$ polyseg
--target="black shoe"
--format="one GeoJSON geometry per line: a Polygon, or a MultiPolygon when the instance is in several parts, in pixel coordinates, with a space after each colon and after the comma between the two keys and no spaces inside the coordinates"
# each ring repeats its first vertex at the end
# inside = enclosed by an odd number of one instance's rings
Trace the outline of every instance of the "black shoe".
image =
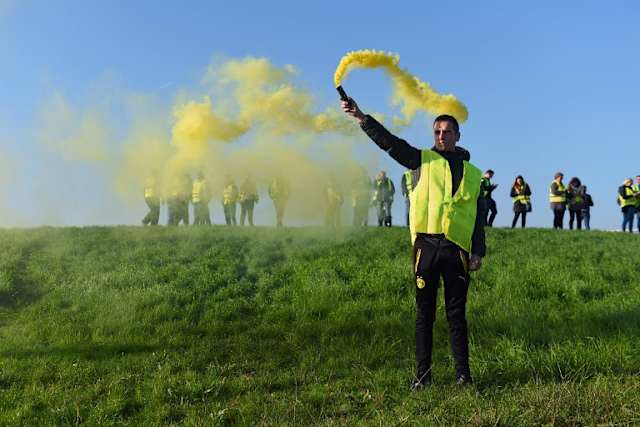
{"type": "Polygon", "coordinates": [[[461,386],[468,386],[473,384],[473,381],[470,375],[471,374],[460,374],[456,376],[456,385],[461,386]]]}
{"type": "Polygon", "coordinates": [[[419,391],[431,384],[431,376],[430,372],[426,372],[428,373],[418,374],[412,379],[410,387],[410,391],[419,391]]]}

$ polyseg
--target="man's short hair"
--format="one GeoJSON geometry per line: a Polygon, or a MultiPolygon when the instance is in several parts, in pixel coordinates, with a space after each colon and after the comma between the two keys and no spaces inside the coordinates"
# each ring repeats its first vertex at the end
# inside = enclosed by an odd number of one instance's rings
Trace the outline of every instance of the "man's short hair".
{"type": "Polygon", "coordinates": [[[489,169],[485,171],[485,174],[489,174],[493,175],[495,174],[493,170],[489,169]]]}
{"type": "Polygon", "coordinates": [[[459,126],[458,122],[454,116],[444,114],[440,115],[435,118],[433,123],[441,122],[446,121],[444,122],[449,122],[453,127],[456,132],[459,132],[459,126]]]}

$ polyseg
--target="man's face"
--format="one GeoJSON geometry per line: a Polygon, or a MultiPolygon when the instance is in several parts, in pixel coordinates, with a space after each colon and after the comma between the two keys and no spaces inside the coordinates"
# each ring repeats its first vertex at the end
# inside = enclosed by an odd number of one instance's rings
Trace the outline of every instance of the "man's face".
{"type": "Polygon", "coordinates": [[[437,150],[442,151],[454,151],[456,143],[458,142],[460,137],[460,133],[456,132],[452,124],[448,121],[439,121],[434,123],[434,142],[437,150]]]}
{"type": "Polygon", "coordinates": [[[637,176],[636,179],[637,184],[639,184],[640,186],[640,176],[637,176]]]}

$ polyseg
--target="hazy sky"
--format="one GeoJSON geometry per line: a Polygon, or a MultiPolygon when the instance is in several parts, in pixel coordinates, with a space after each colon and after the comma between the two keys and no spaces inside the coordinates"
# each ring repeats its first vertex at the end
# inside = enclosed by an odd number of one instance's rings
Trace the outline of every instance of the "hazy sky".
{"type": "MultiPolygon", "coordinates": [[[[141,198],[139,206],[129,206],[104,189],[107,172],[92,162],[79,162],[37,142],[42,108],[58,95],[79,111],[94,111],[123,93],[150,96],[168,111],[179,92],[196,86],[212,58],[266,57],[275,65],[293,64],[298,70],[298,82],[315,95],[319,111],[338,103],[332,80],[337,61],[349,50],[376,49],[399,53],[402,66],[441,92],[455,94],[469,108],[469,120],[463,124],[461,145],[469,150],[477,167],[496,170],[497,226],[510,224],[512,213],[508,192],[515,176],[522,173],[533,190],[532,226],[549,226],[553,220],[546,195],[555,171],[564,171],[566,180],[578,175],[593,195],[592,228],[618,229],[621,215],[615,201],[616,190],[625,177],[640,174],[636,137],[639,133],[640,65],[640,4],[632,1],[515,2],[511,1],[317,2],[271,1],[258,2],[58,1],[0,0],[0,226],[138,223],[146,208],[141,198]]],[[[389,112],[390,81],[381,71],[355,70],[343,84],[364,110],[389,112]]],[[[431,147],[429,118],[421,117],[400,135],[416,146],[431,147]]],[[[379,167],[387,170],[399,186],[402,169],[380,151],[379,167]]],[[[404,204],[398,197],[394,209],[395,218],[403,218],[404,204]]],[[[214,222],[222,222],[221,208],[213,206],[214,222]]],[[[114,144],[123,144],[118,128],[112,131],[114,144]]]]}

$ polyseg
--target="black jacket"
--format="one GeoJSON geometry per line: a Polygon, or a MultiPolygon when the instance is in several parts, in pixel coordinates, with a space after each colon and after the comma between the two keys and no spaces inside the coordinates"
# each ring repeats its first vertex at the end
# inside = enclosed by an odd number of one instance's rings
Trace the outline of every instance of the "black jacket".
{"type": "MultiPolygon", "coordinates": [[[[368,114],[360,126],[374,142],[400,164],[414,172],[413,182],[415,187],[419,179],[422,160],[421,150],[412,146],[405,141],[392,134],[381,124],[368,114]]],[[[452,174],[452,193],[456,192],[462,180],[464,169],[463,161],[469,161],[470,155],[468,151],[458,146],[453,152],[437,151],[434,146],[431,150],[435,151],[447,160],[452,174]]],[[[472,238],[471,253],[483,257],[486,252],[484,226],[486,214],[486,206],[485,199],[480,195],[478,199],[476,221],[472,238]]]]}

